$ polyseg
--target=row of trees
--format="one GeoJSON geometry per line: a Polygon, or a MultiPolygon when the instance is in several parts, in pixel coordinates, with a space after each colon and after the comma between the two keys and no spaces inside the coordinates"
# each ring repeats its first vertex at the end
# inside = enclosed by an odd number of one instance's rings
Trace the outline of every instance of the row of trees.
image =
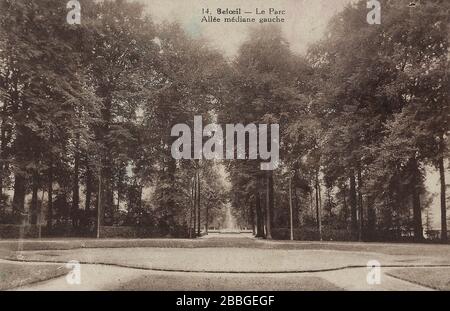
{"type": "Polygon", "coordinates": [[[194,115],[204,115],[206,119],[213,103],[220,99],[219,78],[215,69],[224,62],[220,54],[209,49],[204,42],[188,38],[177,24],[156,25],[146,16],[142,5],[121,0],[111,1],[81,1],[82,12],[81,25],[70,25],[65,21],[68,11],[62,1],[3,0],[0,5],[0,103],[1,113],[0,158],[1,222],[20,223],[25,220],[27,212],[31,224],[45,221],[49,230],[56,225],[69,225],[84,232],[96,225],[98,213],[101,225],[116,225],[120,224],[154,226],[161,234],[186,235],[191,221],[191,187],[194,176],[202,176],[198,183],[205,201],[201,208],[219,209],[224,199],[223,189],[213,169],[215,164],[189,161],[177,162],[171,157],[170,148],[172,140],[170,129],[176,123],[192,123],[194,115]],[[144,200],[149,191],[152,199],[144,200]]]}
{"type": "Polygon", "coordinates": [[[448,159],[449,73],[449,2],[435,0],[423,2],[413,7],[406,1],[383,1],[383,19],[381,25],[370,25],[364,20],[367,12],[365,0],[349,5],[330,22],[325,38],[310,48],[305,58],[293,54],[279,30],[272,28],[255,29],[242,47],[234,64],[233,89],[238,91],[237,100],[223,110],[225,117],[245,122],[280,123],[282,169],[264,176],[252,162],[233,163],[230,167],[234,204],[241,221],[255,223],[257,236],[272,237],[272,227],[289,227],[289,203],[294,204],[294,225],[301,228],[315,226],[317,235],[322,236],[321,228],[347,230],[352,234],[352,238],[368,240],[398,238],[411,228],[417,241],[423,238],[422,211],[429,202],[424,184],[426,166],[439,170],[441,189],[441,239],[447,241],[445,159],[448,159]],[[290,198],[288,186],[291,181],[294,189],[290,198]]]}
{"type": "Polygon", "coordinates": [[[440,172],[442,240],[446,240],[446,201],[445,160],[448,156],[448,117],[449,5],[446,1],[434,0],[411,7],[407,1],[383,1],[382,25],[368,25],[366,2],[360,1],[347,7],[333,19],[323,40],[312,46],[304,57],[293,53],[279,28],[266,25],[251,29],[236,58],[230,63],[200,39],[192,39],[176,24],[154,24],[146,14],[142,5],[121,0],[97,1],[83,0],[81,26],[66,23],[67,8],[59,1],[3,0],[0,5],[0,221],[22,223],[28,213],[31,225],[44,221],[51,232],[61,224],[85,232],[97,225],[129,225],[153,228],[163,235],[196,236],[201,228],[222,219],[222,206],[231,201],[236,215],[244,226],[251,225],[259,237],[279,237],[279,228],[289,227],[291,204],[295,228],[313,228],[317,238],[337,238],[328,234],[333,230],[350,232],[353,239],[375,239],[398,238],[402,230],[412,228],[416,239],[422,239],[422,211],[428,202],[424,181],[426,167],[435,167],[440,172]],[[201,115],[206,123],[217,119],[218,123],[276,123],[280,125],[280,166],[276,171],[262,172],[258,160],[225,162],[232,188],[228,193],[216,162],[201,160],[175,160],[171,154],[171,128],[178,123],[192,124],[194,115],[201,115]]]}

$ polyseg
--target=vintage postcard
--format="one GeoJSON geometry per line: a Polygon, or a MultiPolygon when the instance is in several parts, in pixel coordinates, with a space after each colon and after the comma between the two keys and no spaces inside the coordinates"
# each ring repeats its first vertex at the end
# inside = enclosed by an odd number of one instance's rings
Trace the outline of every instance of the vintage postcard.
{"type": "Polygon", "coordinates": [[[178,291],[171,306],[199,308],[273,306],[277,301],[276,291],[450,291],[449,196],[449,107],[450,0],[0,0],[0,291],[178,291]],[[220,298],[192,294],[196,292],[255,291],[248,295],[224,294],[220,298]]]}

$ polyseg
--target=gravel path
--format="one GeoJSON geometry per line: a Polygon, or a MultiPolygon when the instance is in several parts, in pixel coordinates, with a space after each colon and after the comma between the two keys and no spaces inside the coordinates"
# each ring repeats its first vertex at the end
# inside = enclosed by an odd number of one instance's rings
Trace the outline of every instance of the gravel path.
{"type": "MultiPolygon", "coordinates": [[[[384,250],[379,242],[372,249],[367,245],[344,243],[268,242],[244,237],[228,236],[191,241],[190,247],[175,247],[165,248],[158,242],[159,247],[97,248],[83,248],[71,249],[70,244],[64,250],[27,250],[20,252],[21,259],[31,262],[43,262],[64,263],[72,260],[81,261],[82,285],[70,285],[61,277],[22,288],[28,290],[137,290],[272,290],[429,290],[431,286],[425,287],[417,284],[428,284],[413,279],[403,280],[388,274],[393,269],[415,267],[441,267],[443,272],[442,278],[448,280],[450,276],[445,274],[450,271],[450,258],[446,256],[450,246],[440,247],[441,252],[434,249],[427,253],[422,252],[421,245],[399,245],[385,244],[384,250]],[[367,283],[366,278],[369,271],[366,264],[371,260],[377,260],[381,265],[381,283],[372,285],[367,283]],[[212,244],[208,247],[202,247],[205,240],[212,244]]],[[[5,259],[17,260],[17,252],[9,252],[5,259]]],[[[173,246],[173,241],[168,240],[168,244],[173,246]]]]}

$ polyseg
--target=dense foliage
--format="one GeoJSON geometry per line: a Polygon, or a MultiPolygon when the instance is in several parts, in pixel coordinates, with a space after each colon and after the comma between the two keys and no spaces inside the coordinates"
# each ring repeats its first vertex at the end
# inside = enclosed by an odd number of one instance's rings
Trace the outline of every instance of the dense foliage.
{"type": "Polygon", "coordinates": [[[93,1],[80,0],[83,10],[81,25],[69,25],[66,21],[67,10],[63,2],[54,0],[0,0],[0,223],[46,224],[49,233],[58,234],[70,227],[73,234],[94,233],[100,215],[100,224],[146,227],[166,236],[192,236],[204,226],[220,226],[224,208],[230,202],[241,227],[253,227],[257,236],[275,238],[277,229],[289,227],[289,205],[293,205],[294,227],[312,230],[314,239],[334,230],[348,232],[351,239],[397,239],[412,231],[415,239],[423,239],[423,210],[430,204],[424,181],[426,168],[434,167],[439,171],[441,186],[442,239],[446,241],[446,163],[448,159],[449,35],[449,1],[430,0],[411,7],[408,1],[382,1],[383,15],[381,25],[368,25],[366,2],[360,1],[348,6],[332,19],[322,40],[310,47],[306,56],[293,53],[279,28],[267,25],[252,28],[234,59],[229,63],[203,40],[189,37],[178,24],[156,24],[147,16],[143,5],[122,0],[93,1]],[[216,120],[220,123],[276,123],[280,125],[280,167],[274,171],[260,171],[258,160],[224,162],[231,188],[224,183],[225,176],[217,161],[195,160],[175,160],[171,154],[171,128],[178,123],[192,124],[195,115],[202,115],[205,123],[216,120]]]}

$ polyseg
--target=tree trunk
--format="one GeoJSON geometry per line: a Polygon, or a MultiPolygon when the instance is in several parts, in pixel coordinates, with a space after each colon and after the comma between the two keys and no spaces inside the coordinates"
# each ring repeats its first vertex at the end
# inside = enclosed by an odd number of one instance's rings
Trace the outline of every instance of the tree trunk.
{"type": "Polygon", "coordinates": [[[363,237],[364,219],[363,199],[362,194],[362,181],[361,170],[358,166],[357,173],[357,178],[358,186],[357,190],[358,200],[358,241],[362,241],[363,237]]]}
{"type": "Polygon", "coordinates": [[[39,176],[36,170],[33,172],[32,187],[32,196],[30,212],[31,216],[30,221],[31,225],[36,225],[37,223],[38,203],[38,196],[39,180],[39,176]]]}
{"type": "Polygon", "coordinates": [[[101,227],[104,223],[103,221],[104,217],[103,200],[103,195],[104,191],[103,184],[103,171],[101,168],[99,171],[98,178],[98,182],[97,205],[97,227],[96,225],[97,233],[97,238],[100,238],[101,234],[101,227]]]}
{"type": "Polygon", "coordinates": [[[295,186],[293,189],[294,197],[293,217],[293,222],[294,228],[299,228],[300,224],[300,199],[297,193],[295,186]]]}
{"type": "MultiPolygon", "coordinates": [[[[6,176],[5,168],[6,154],[7,143],[6,134],[6,120],[5,116],[3,116],[2,120],[1,131],[0,140],[1,138],[0,147],[0,196],[0,200],[2,199],[3,191],[4,176],[5,178],[6,176]]],[[[4,103],[4,110],[6,110],[6,103],[4,103]]],[[[0,201],[0,209],[2,208],[1,203],[0,201]]],[[[3,111],[4,114],[7,112],[3,111]]]]}
{"type": "Polygon", "coordinates": [[[48,233],[50,233],[52,229],[53,217],[53,162],[51,154],[50,156],[49,164],[48,179],[48,196],[47,217],[47,229],[48,233]]]}
{"type": "Polygon", "coordinates": [[[9,175],[8,167],[8,163],[7,161],[10,155],[10,147],[8,147],[12,137],[12,125],[8,118],[11,114],[17,113],[17,103],[18,97],[17,82],[16,84],[16,91],[11,97],[12,101],[9,105],[7,100],[3,102],[2,116],[1,133],[1,141],[0,148],[1,146],[0,155],[0,200],[3,193],[3,190],[5,186],[5,179],[8,179],[9,175]]]}
{"type": "Polygon", "coordinates": [[[197,174],[197,214],[198,221],[197,226],[198,224],[197,231],[197,236],[200,236],[201,234],[201,199],[200,201],[201,194],[200,175],[199,171],[197,174]]]}
{"type": "Polygon", "coordinates": [[[316,214],[317,224],[318,230],[319,240],[322,241],[322,232],[321,215],[320,200],[321,202],[320,193],[320,188],[319,181],[318,172],[316,172],[315,184],[316,200],[316,214]]]}
{"type": "Polygon", "coordinates": [[[198,196],[197,189],[197,174],[195,171],[195,175],[193,179],[194,183],[193,184],[193,223],[193,235],[196,236],[197,224],[197,194],[198,196]]]}
{"type": "Polygon", "coordinates": [[[326,192],[328,203],[329,209],[328,213],[330,214],[328,215],[330,220],[333,218],[333,212],[332,207],[333,209],[332,203],[331,192],[331,188],[329,187],[327,187],[326,192]]]}
{"type": "Polygon", "coordinates": [[[91,202],[92,196],[92,172],[87,159],[86,161],[86,176],[85,203],[85,213],[84,218],[85,226],[89,227],[90,211],[91,202]]]}
{"type": "MultiPolygon", "coordinates": [[[[53,155],[50,149],[48,156],[48,177],[47,190],[48,194],[47,211],[47,233],[51,233],[52,229],[53,221],[53,177],[54,179],[53,172],[53,165],[54,167],[53,159],[53,155]]],[[[53,144],[53,130],[54,129],[50,128],[49,140],[48,140],[50,145],[53,144]]]]}
{"type": "Polygon", "coordinates": [[[120,209],[121,197],[123,192],[123,180],[126,174],[126,165],[122,166],[123,165],[119,164],[119,168],[117,186],[117,204],[116,211],[118,212],[120,209]]]}
{"type": "Polygon", "coordinates": [[[25,199],[25,193],[26,191],[25,186],[26,180],[24,176],[16,173],[15,176],[14,187],[14,191],[12,205],[13,214],[18,217],[23,211],[24,213],[25,199]]]}
{"type": "Polygon", "coordinates": [[[189,225],[188,234],[189,238],[192,238],[192,231],[193,221],[194,223],[194,229],[195,227],[195,223],[194,219],[195,211],[195,196],[194,192],[195,186],[195,178],[192,178],[191,181],[191,186],[190,205],[190,212],[189,225]]]}
{"type": "Polygon", "coordinates": [[[252,233],[255,237],[256,232],[255,225],[255,207],[251,205],[250,208],[250,222],[252,223],[250,223],[252,227],[252,233]]]}
{"type": "Polygon", "coordinates": [[[208,234],[209,220],[209,206],[208,202],[206,202],[205,207],[205,232],[206,236],[208,234]]]}
{"type": "Polygon", "coordinates": [[[271,171],[267,173],[267,177],[266,202],[266,239],[272,239],[272,230],[273,210],[274,205],[273,186],[273,172],[271,171]]]}
{"type": "Polygon", "coordinates": [[[347,198],[347,191],[346,186],[345,184],[343,190],[342,188],[343,194],[343,214],[344,222],[347,223],[348,219],[348,215],[349,215],[348,211],[347,198]]]}
{"type": "Polygon", "coordinates": [[[259,189],[256,189],[255,194],[255,200],[256,220],[256,237],[264,237],[264,232],[263,215],[261,207],[261,199],[259,191],[259,189]]]}
{"type": "Polygon", "coordinates": [[[367,237],[369,241],[373,241],[375,237],[376,221],[376,215],[374,207],[374,201],[372,196],[368,196],[367,201],[367,237]]]}
{"type": "Polygon", "coordinates": [[[113,165],[111,157],[110,147],[105,140],[109,134],[112,121],[112,107],[113,97],[110,87],[102,84],[97,91],[102,100],[104,105],[101,110],[102,124],[98,132],[98,141],[105,143],[106,150],[101,156],[101,167],[99,181],[99,185],[101,182],[101,190],[99,193],[99,198],[98,203],[100,203],[99,212],[100,212],[98,222],[100,226],[112,224],[113,210],[113,200],[112,169],[113,165]]]}
{"type": "Polygon", "coordinates": [[[414,159],[410,161],[411,167],[411,175],[412,173],[411,184],[412,197],[413,213],[414,235],[416,240],[423,240],[423,233],[421,211],[420,196],[420,192],[419,185],[420,187],[419,174],[419,170],[417,161],[418,160],[414,159]]]}
{"type": "Polygon", "coordinates": [[[142,222],[143,210],[142,199],[143,191],[143,187],[142,185],[138,185],[139,191],[139,195],[138,202],[139,202],[138,206],[139,210],[138,211],[138,224],[140,225],[142,222]]]}
{"type": "Polygon", "coordinates": [[[176,176],[177,163],[175,159],[166,153],[166,173],[162,175],[164,182],[171,186],[167,187],[163,190],[162,196],[162,200],[164,209],[164,217],[162,218],[163,224],[163,230],[167,233],[171,235],[175,234],[176,235],[180,233],[176,231],[180,228],[176,224],[175,216],[177,207],[175,197],[176,195],[172,189],[176,189],[176,181],[175,174],[176,176]]]}
{"type": "Polygon", "coordinates": [[[101,202],[102,204],[101,223],[103,225],[112,225],[114,222],[113,193],[112,170],[112,165],[109,159],[104,162],[102,180],[102,188],[101,202]]]}
{"type": "Polygon", "coordinates": [[[72,206],[71,211],[72,225],[74,228],[78,227],[79,223],[78,215],[79,207],[79,169],[80,155],[78,151],[79,145],[78,141],[77,144],[77,150],[75,151],[74,160],[74,171],[72,189],[72,206]]]}
{"type": "Polygon", "coordinates": [[[350,177],[350,193],[349,202],[351,210],[351,228],[352,234],[354,239],[356,239],[358,235],[357,211],[357,201],[356,186],[356,182],[355,177],[353,172],[351,172],[350,177]]]}
{"type": "Polygon", "coordinates": [[[289,219],[290,235],[290,239],[293,240],[294,238],[293,227],[294,229],[293,218],[293,214],[292,189],[292,177],[290,177],[289,180],[289,209],[290,207],[289,215],[289,219]]]}
{"type": "Polygon", "coordinates": [[[440,196],[441,218],[441,239],[443,243],[447,242],[448,238],[447,233],[447,220],[446,199],[446,184],[445,177],[444,158],[440,156],[439,162],[440,184],[440,196]]]}

